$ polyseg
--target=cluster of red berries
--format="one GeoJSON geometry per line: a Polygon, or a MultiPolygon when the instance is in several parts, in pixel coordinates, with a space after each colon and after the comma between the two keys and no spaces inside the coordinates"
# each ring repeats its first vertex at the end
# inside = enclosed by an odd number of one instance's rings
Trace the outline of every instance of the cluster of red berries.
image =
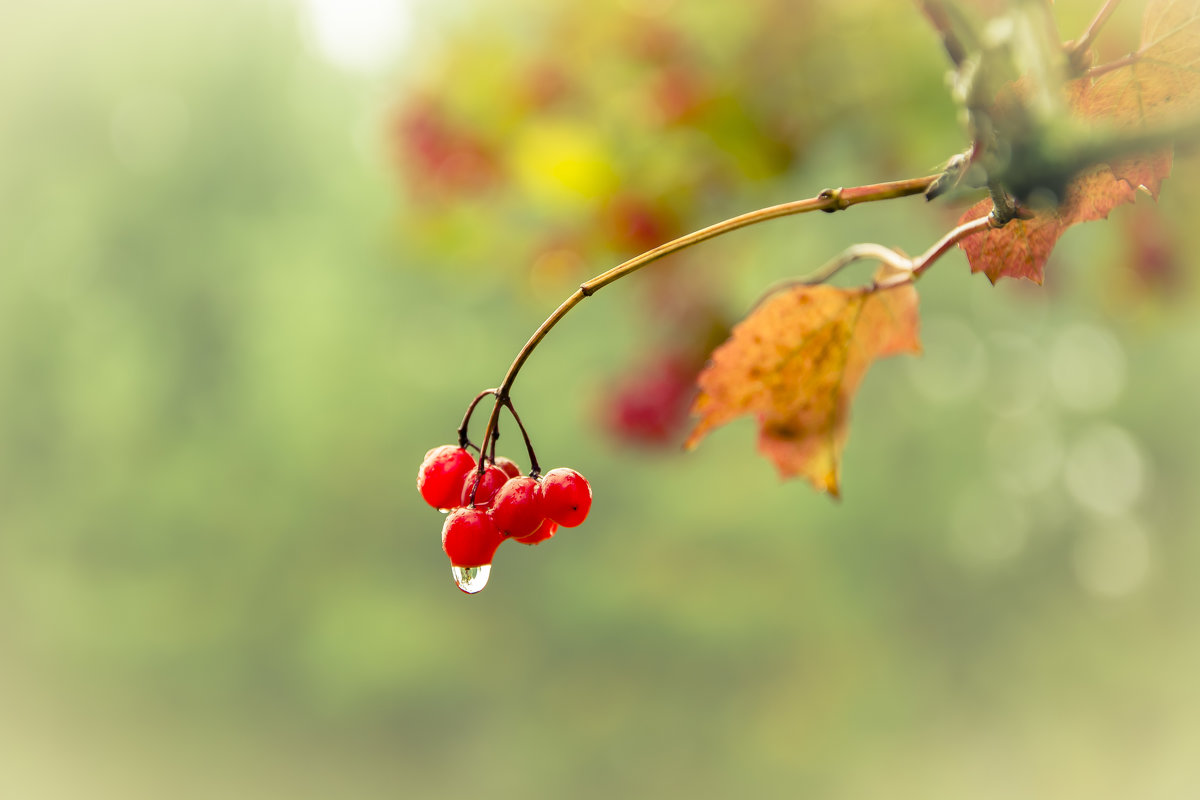
{"type": "Polygon", "coordinates": [[[537,544],[553,536],[559,527],[576,527],[584,521],[591,507],[591,489],[586,479],[573,469],[558,468],[541,475],[535,472],[523,477],[514,461],[503,457],[486,459],[482,472],[476,459],[462,446],[444,445],[430,450],[425,456],[417,476],[417,487],[423,499],[433,507],[449,513],[442,530],[442,548],[451,561],[456,582],[462,590],[472,594],[482,588],[487,579],[487,571],[500,544],[508,538],[526,544],[537,544]]]}

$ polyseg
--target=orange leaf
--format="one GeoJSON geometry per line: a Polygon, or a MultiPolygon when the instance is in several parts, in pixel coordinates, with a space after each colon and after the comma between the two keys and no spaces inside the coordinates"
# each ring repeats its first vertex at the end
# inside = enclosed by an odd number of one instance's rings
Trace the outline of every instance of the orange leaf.
{"type": "MultiPolygon", "coordinates": [[[[1076,115],[1089,120],[1104,120],[1135,129],[1200,110],[1200,8],[1200,0],[1151,0],[1144,13],[1141,49],[1126,65],[1101,73],[1094,81],[1086,77],[1068,84],[1069,104],[1076,115]]],[[[1162,180],[1170,174],[1172,157],[1170,147],[1159,151],[1111,162],[1114,174],[1134,187],[1145,186],[1152,196],[1157,197],[1162,180]]]]}
{"type": "Polygon", "coordinates": [[[700,391],[692,412],[700,417],[685,446],[692,448],[710,431],[743,414],[754,414],[760,424],[759,449],[773,462],[783,477],[803,476],[817,488],[838,497],[841,454],[846,440],[850,400],[873,360],[904,352],[919,353],[917,295],[910,283],[886,289],[801,286],[772,296],[733,329],[731,337],[717,349],[698,380],[700,391]]]}
{"type": "Polygon", "coordinates": [[[1200,0],[1150,0],[1143,19],[1142,44],[1135,58],[1128,65],[1104,73],[1094,81],[1083,99],[1088,116],[1104,116],[1133,125],[1196,112],[1200,107],[1200,19],[1200,0]]]}

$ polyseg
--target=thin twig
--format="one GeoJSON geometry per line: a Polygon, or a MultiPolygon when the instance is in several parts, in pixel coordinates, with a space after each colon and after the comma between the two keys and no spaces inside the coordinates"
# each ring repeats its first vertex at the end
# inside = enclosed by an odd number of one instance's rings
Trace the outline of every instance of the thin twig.
{"type": "Polygon", "coordinates": [[[989,229],[993,229],[997,227],[990,214],[971,221],[958,226],[949,232],[923,254],[912,260],[912,273],[913,279],[920,277],[929,267],[964,239],[989,229]]]}
{"type": "Polygon", "coordinates": [[[751,312],[778,292],[793,288],[823,284],[847,266],[859,260],[873,259],[882,263],[891,272],[876,278],[870,286],[870,290],[882,290],[913,282],[938,260],[964,239],[988,229],[1003,227],[989,214],[956,227],[941,238],[924,253],[917,257],[911,258],[896,250],[882,245],[869,243],[852,245],[817,270],[802,278],[778,282],[767,289],[751,308],[751,312]]]}
{"type": "MultiPolygon", "coordinates": [[[[911,279],[913,260],[896,249],[873,243],[859,243],[851,246],[812,273],[799,279],[781,281],[768,288],[752,307],[752,311],[772,296],[782,290],[804,286],[815,286],[825,283],[846,267],[860,260],[873,259],[880,262],[891,270],[893,275],[904,275],[903,283],[911,279]]],[[[892,283],[888,281],[873,284],[882,289],[892,283]]]]}
{"type": "Polygon", "coordinates": [[[1084,73],[1085,77],[1093,79],[1107,73],[1138,62],[1143,57],[1140,50],[1131,53],[1114,61],[1088,68],[1084,73]]]}
{"type": "Polygon", "coordinates": [[[777,293],[793,288],[823,284],[835,276],[843,269],[860,260],[873,259],[883,262],[894,269],[907,272],[911,271],[911,259],[895,250],[879,244],[864,243],[852,245],[817,269],[800,278],[784,279],[771,285],[754,301],[747,313],[751,313],[777,293]]]}
{"type": "Polygon", "coordinates": [[[486,389],[478,394],[470,403],[465,413],[461,423],[457,430],[459,442],[459,446],[464,449],[471,447],[479,451],[482,458],[482,449],[470,442],[467,434],[470,420],[476,407],[484,397],[495,394],[497,389],[486,389]]]}
{"type": "Polygon", "coordinates": [[[918,5],[933,27],[939,33],[948,56],[956,68],[961,67],[966,60],[970,52],[968,44],[963,42],[952,18],[957,13],[957,9],[947,5],[940,0],[918,0],[918,5]]]}
{"type": "MultiPolygon", "coordinates": [[[[814,197],[760,209],[737,216],[685,235],[632,258],[584,283],[557,308],[538,328],[518,353],[495,392],[496,399],[487,423],[482,441],[485,448],[494,435],[502,407],[522,366],[551,329],[577,304],[600,289],[662,258],[705,241],[745,227],[781,217],[814,211],[836,212],[858,204],[923,194],[939,175],[848,188],[826,189],[814,197]]],[[[477,473],[482,474],[484,468],[482,458],[477,473]]]]}
{"type": "Polygon", "coordinates": [[[541,472],[539,464],[530,438],[510,398],[504,402],[517,425],[524,439],[530,461],[530,476],[536,478],[541,472]]]}
{"type": "Polygon", "coordinates": [[[798,282],[807,285],[814,285],[826,282],[847,266],[859,260],[874,259],[898,270],[907,270],[911,268],[911,259],[895,250],[882,245],[869,243],[851,245],[839,255],[817,270],[802,279],[798,282]]]}
{"type": "Polygon", "coordinates": [[[1081,59],[1091,46],[1097,35],[1114,12],[1121,0],[1106,0],[1082,35],[1076,40],[1068,44],[1067,51],[1068,60],[1074,64],[1081,64],[1081,59]]]}

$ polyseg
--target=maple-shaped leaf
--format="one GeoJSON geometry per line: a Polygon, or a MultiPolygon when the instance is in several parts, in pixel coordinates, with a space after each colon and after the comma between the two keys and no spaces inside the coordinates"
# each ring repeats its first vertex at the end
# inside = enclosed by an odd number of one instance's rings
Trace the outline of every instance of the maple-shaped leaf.
{"type": "MultiPolygon", "coordinates": [[[[1044,266],[1058,239],[1067,228],[1079,222],[1106,218],[1111,210],[1119,204],[1134,202],[1135,189],[1124,180],[1116,179],[1108,166],[1100,165],[1074,178],[1068,186],[1066,200],[1055,209],[1036,212],[1028,219],[1014,219],[1002,228],[988,230],[963,240],[959,244],[967,256],[972,272],[984,272],[993,284],[1002,277],[1028,279],[1040,285],[1044,278],[1044,266]]],[[[960,225],[987,215],[992,209],[991,199],[985,199],[968,209],[959,220],[960,225]]]]}
{"type": "Polygon", "coordinates": [[[685,445],[692,449],[709,431],[742,415],[753,414],[759,422],[759,449],[773,462],[783,477],[803,476],[820,490],[838,497],[841,454],[847,439],[849,403],[872,361],[898,353],[919,353],[917,293],[910,283],[882,289],[871,287],[851,289],[820,285],[795,287],[770,297],[734,328],[731,337],[717,349],[698,379],[700,391],[692,412],[700,418],[685,445]]]}
{"type": "MultiPolygon", "coordinates": [[[[1144,13],[1142,43],[1137,53],[1116,69],[1102,70],[1097,78],[1084,77],[1068,82],[1064,89],[1067,105],[1073,115],[1082,120],[1113,124],[1134,130],[1163,122],[1171,117],[1200,112],[1200,0],[1151,0],[1144,13]]],[[[1134,201],[1136,188],[1143,187],[1156,199],[1162,182],[1171,172],[1171,148],[1164,149],[1111,159],[1076,176],[1068,185],[1065,200],[1054,210],[1037,212],[1029,219],[1015,219],[1002,228],[973,236],[960,243],[974,272],[984,272],[994,284],[1000,277],[1025,278],[1040,284],[1044,279],[1044,266],[1059,237],[1072,224],[1106,218],[1113,208],[1134,201]]],[[[968,209],[960,219],[960,224],[989,214],[992,202],[985,200],[968,209]]],[[[1008,87],[997,101],[1019,99],[1021,86],[1008,87]]]]}
{"type": "Polygon", "coordinates": [[[1105,115],[1134,125],[1197,112],[1200,107],[1200,0],[1150,0],[1145,11],[1140,48],[1129,63],[1117,69],[1105,72],[1093,82],[1087,103],[1092,115],[1105,115]]]}
{"type": "MultiPolygon", "coordinates": [[[[1200,112],[1200,0],[1151,0],[1144,13],[1141,48],[1120,67],[1102,72],[1095,80],[1085,77],[1068,85],[1069,103],[1075,115],[1088,120],[1105,121],[1136,129],[1200,112]]],[[[1135,187],[1142,185],[1156,198],[1163,179],[1169,175],[1172,160],[1170,148],[1138,156],[1112,160],[1113,173],[1135,187]]]]}

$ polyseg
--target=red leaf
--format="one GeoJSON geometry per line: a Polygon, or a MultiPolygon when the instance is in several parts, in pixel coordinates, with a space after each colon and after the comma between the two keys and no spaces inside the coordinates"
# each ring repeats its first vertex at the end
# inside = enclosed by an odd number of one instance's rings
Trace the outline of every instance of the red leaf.
{"type": "MultiPolygon", "coordinates": [[[[1066,200],[1056,209],[1038,212],[1029,219],[1014,219],[1002,228],[985,231],[960,242],[973,272],[984,272],[993,284],[1001,277],[1028,279],[1040,285],[1044,278],[1044,266],[1058,239],[1067,228],[1076,223],[1105,218],[1116,205],[1133,202],[1135,195],[1133,187],[1123,180],[1117,180],[1108,166],[1100,165],[1075,178],[1068,187],[1066,200]]],[[[985,216],[991,211],[992,203],[987,198],[967,210],[959,220],[960,224],[985,216]]]]}

